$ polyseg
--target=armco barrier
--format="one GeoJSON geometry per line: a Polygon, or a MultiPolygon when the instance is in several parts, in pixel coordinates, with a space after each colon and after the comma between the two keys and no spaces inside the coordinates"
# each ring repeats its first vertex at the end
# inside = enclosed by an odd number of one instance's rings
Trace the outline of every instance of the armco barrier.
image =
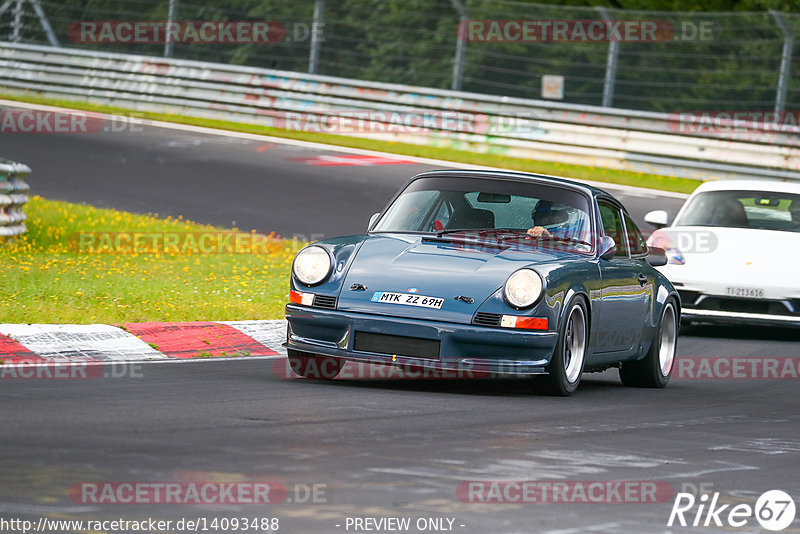
{"type": "Polygon", "coordinates": [[[444,124],[418,131],[350,131],[343,134],[400,142],[431,145],[524,158],[554,161],[704,179],[744,177],[800,179],[800,128],[777,131],[768,124],[748,131],[746,140],[724,132],[687,135],[675,132],[675,115],[555,103],[547,101],[510,98],[211,63],[18,44],[0,43],[0,92],[8,94],[28,94],[113,105],[141,111],[153,111],[280,127],[284,125],[286,112],[335,116],[356,111],[390,113],[426,112],[430,113],[461,112],[469,118],[458,125],[444,124]]]}
{"type": "Polygon", "coordinates": [[[11,162],[0,158],[0,238],[18,235],[25,233],[27,229],[25,223],[26,217],[22,207],[28,202],[29,185],[22,179],[32,171],[27,165],[11,162]]]}

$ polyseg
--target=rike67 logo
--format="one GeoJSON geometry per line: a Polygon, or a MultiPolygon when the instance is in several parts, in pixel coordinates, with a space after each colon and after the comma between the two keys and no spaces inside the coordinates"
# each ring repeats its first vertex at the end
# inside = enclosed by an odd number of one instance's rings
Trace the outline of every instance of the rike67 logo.
{"type": "Polygon", "coordinates": [[[751,519],[755,519],[762,528],[772,531],[780,531],[785,529],[795,520],[796,508],[795,503],[791,496],[782,490],[771,490],[762,494],[757,500],[754,507],[748,504],[719,504],[719,491],[712,494],[704,493],[697,498],[692,493],[677,493],[667,526],[716,527],[726,527],[741,528],[749,525],[754,526],[751,519]]]}

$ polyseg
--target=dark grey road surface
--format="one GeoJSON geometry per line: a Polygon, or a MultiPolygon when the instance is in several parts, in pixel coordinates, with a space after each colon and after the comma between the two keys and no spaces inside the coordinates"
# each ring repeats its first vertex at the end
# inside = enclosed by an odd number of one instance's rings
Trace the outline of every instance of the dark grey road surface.
{"type": "MultiPolygon", "coordinates": [[[[764,491],[777,488],[800,496],[797,466],[800,454],[797,380],[675,380],[663,390],[628,389],[620,385],[615,371],[587,376],[576,396],[565,399],[535,395],[525,380],[339,380],[327,383],[285,379],[273,369],[278,360],[143,364],[135,376],[89,380],[0,380],[0,402],[4,408],[0,430],[0,517],[112,519],[204,517],[279,517],[282,533],[344,532],[346,517],[455,517],[455,532],[476,533],[579,532],[664,532],[673,501],[652,503],[477,504],[459,501],[455,492],[459,482],[479,480],[584,481],[658,481],[678,490],[697,487],[720,492],[719,503],[752,503],[764,491]],[[323,485],[327,494],[317,503],[286,503],[263,506],[100,505],[76,503],[67,496],[70,487],[84,481],[232,481],[249,479],[277,481],[289,488],[323,485]]],[[[716,330],[681,341],[680,355],[799,355],[795,334],[716,330]]],[[[736,532],[759,531],[752,525],[736,532]]]]}
{"type": "MultiPolygon", "coordinates": [[[[380,516],[454,518],[453,532],[507,534],[535,532],[663,532],[669,516],[672,501],[653,504],[471,504],[456,499],[457,483],[472,480],[536,480],[541,481],[642,480],[667,482],[678,491],[685,485],[703,485],[721,493],[720,502],[753,504],[761,492],[778,487],[799,498],[798,380],[682,380],[658,391],[623,388],[614,371],[587,377],[578,394],[569,400],[532,395],[527,381],[458,381],[354,380],[329,383],[278,379],[272,371],[273,360],[143,365],[141,377],[89,380],[0,380],[0,518],[116,518],[279,517],[281,533],[346,532],[346,517],[380,516]],[[305,484],[327,484],[326,503],[218,507],[134,505],[106,506],[75,503],[68,496],[69,487],[83,481],[174,481],[187,479],[228,481],[249,478],[278,481],[291,488],[305,484]]],[[[316,167],[299,160],[335,152],[149,128],[140,133],[65,135],[6,135],[0,138],[0,155],[32,166],[32,191],[43,196],[141,212],[177,215],[207,223],[310,237],[362,232],[368,219],[410,175],[430,167],[421,165],[316,167]]],[[[691,329],[681,337],[679,352],[684,359],[706,356],[800,356],[797,333],[759,329],[691,329]]],[[[638,221],[649,208],[678,209],[679,199],[619,194],[638,221]]],[[[758,531],[754,519],[737,532],[758,531]]]]}

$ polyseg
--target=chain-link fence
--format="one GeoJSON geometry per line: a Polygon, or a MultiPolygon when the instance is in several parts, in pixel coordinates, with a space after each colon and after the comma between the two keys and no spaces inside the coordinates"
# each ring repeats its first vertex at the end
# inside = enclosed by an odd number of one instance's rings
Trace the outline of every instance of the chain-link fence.
{"type": "Polygon", "coordinates": [[[228,0],[224,2],[185,0],[0,0],[0,40],[43,44],[221,62],[421,86],[462,89],[470,92],[528,98],[551,98],[570,103],[670,112],[680,110],[797,110],[800,103],[800,14],[766,12],[754,13],[653,12],[552,5],[503,0],[228,0]],[[268,42],[239,39],[186,39],[184,34],[169,44],[147,32],[142,39],[126,39],[118,31],[121,22],[155,22],[266,21],[273,30],[268,42]],[[610,25],[622,23],[620,34],[592,35],[592,22],[605,21],[610,25]],[[626,36],[626,27],[656,26],[656,34],[626,36]],[[568,31],[549,40],[545,32],[560,24],[568,31]],[[531,24],[537,25],[538,32],[519,31],[531,24]]]}

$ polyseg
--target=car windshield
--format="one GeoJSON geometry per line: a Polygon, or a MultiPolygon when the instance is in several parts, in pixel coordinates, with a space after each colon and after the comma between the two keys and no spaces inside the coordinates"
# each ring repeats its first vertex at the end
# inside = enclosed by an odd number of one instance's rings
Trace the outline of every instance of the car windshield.
{"type": "Polygon", "coordinates": [[[753,191],[712,191],[697,194],[686,207],[682,215],[674,222],[675,226],[708,226],[757,229],[796,232],[800,232],[800,195],[777,192],[753,191]]]}
{"type": "Polygon", "coordinates": [[[373,232],[429,233],[442,236],[448,233],[471,232],[483,239],[507,240],[511,234],[525,241],[549,241],[567,245],[580,252],[592,250],[589,198],[580,192],[561,187],[530,182],[452,177],[431,177],[415,180],[399,195],[374,227],[373,232]],[[528,236],[527,231],[538,226],[546,230],[540,237],[528,236]]]}

